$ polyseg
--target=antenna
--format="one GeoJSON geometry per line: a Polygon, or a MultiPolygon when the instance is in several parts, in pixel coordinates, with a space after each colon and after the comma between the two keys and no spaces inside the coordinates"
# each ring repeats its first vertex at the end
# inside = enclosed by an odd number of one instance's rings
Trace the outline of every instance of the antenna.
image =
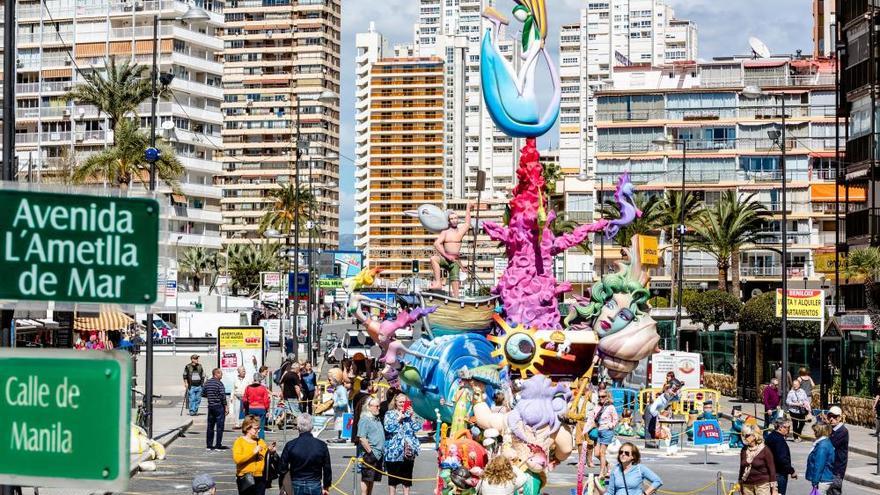
{"type": "Polygon", "coordinates": [[[750,37],[748,41],[754,55],[754,58],[769,58],[771,54],[769,49],[765,43],[756,37],[750,37]]]}

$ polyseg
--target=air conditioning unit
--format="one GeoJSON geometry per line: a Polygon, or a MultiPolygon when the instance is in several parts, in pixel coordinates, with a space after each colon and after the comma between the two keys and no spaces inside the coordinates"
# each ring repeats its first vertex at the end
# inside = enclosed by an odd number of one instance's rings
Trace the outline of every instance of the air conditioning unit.
{"type": "Polygon", "coordinates": [[[75,134],[75,138],[76,142],[80,142],[84,141],[84,132],[76,132],[75,134]]]}
{"type": "Polygon", "coordinates": [[[66,66],[70,66],[72,63],[71,58],[70,60],[69,58],[64,60],[64,65],[66,66]]]}
{"type": "Polygon", "coordinates": [[[143,0],[135,0],[134,4],[136,9],[142,9],[144,8],[144,4],[143,0]]]}
{"type": "Polygon", "coordinates": [[[68,109],[64,109],[63,112],[63,116],[68,117],[71,115],[70,110],[68,109]]]}

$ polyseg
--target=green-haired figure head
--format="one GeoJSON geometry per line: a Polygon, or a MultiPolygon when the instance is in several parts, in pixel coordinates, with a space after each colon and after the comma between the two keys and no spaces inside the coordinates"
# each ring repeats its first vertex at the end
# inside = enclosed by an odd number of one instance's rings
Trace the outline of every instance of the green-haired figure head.
{"type": "Polygon", "coordinates": [[[651,293],[637,281],[630,277],[627,268],[620,272],[604,276],[601,281],[595,284],[592,289],[590,303],[585,307],[577,308],[578,316],[592,321],[593,328],[601,338],[605,336],[622,330],[638,316],[645,314],[649,311],[648,301],[651,293]]]}

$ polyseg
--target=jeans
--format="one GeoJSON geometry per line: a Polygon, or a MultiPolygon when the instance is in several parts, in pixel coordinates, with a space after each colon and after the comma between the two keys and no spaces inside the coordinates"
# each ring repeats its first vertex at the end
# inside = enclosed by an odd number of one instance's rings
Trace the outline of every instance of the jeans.
{"type": "Polygon", "coordinates": [[[293,495],[322,495],[322,486],[320,481],[292,481],[293,495]]]}
{"type": "Polygon", "coordinates": [[[208,407],[207,426],[207,431],[206,438],[207,448],[219,448],[222,444],[222,439],[225,422],[225,409],[223,405],[213,405],[208,407]],[[215,435],[216,437],[216,444],[215,441],[215,435]]]}
{"type": "Polygon", "coordinates": [[[249,414],[256,416],[260,419],[260,424],[259,439],[265,439],[266,412],[266,410],[261,408],[257,408],[251,407],[249,410],[249,414]]]}
{"type": "Polygon", "coordinates": [[[189,411],[190,415],[195,415],[199,408],[202,398],[202,386],[191,386],[188,391],[189,411]]]}
{"type": "Polygon", "coordinates": [[[777,490],[779,495],[785,495],[786,493],[789,476],[787,475],[776,474],[777,486],[777,490]]]}

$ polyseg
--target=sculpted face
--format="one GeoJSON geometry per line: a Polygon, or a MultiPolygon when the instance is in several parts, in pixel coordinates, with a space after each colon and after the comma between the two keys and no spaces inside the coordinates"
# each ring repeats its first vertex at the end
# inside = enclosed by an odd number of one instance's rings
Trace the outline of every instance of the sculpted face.
{"type": "Polygon", "coordinates": [[[449,223],[449,227],[453,228],[458,226],[459,222],[459,218],[457,214],[453,212],[449,214],[448,219],[449,223]]]}
{"type": "Polygon", "coordinates": [[[603,305],[599,314],[594,321],[593,328],[601,338],[617,332],[621,330],[631,323],[636,318],[629,306],[633,303],[633,295],[626,293],[617,293],[603,305]]]}

